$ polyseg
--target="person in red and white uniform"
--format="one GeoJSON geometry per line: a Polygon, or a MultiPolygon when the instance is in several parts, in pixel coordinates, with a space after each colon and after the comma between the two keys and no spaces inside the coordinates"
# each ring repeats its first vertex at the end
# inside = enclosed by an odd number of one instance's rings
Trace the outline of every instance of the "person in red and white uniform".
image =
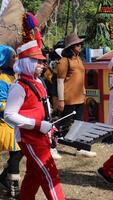
{"type": "Polygon", "coordinates": [[[62,189],[60,184],[60,180],[56,166],[50,152],[51,144],[50,136],[49,132],[52,128],[52,124],[45,120],[45,110],[43,105],[42,98],[46,98],[47,94],[45,89],[42,83],[38,77],[41,73],[43,69],[43,61],[45,58],[42,54],[41,49],[37,45],[37,41],[34,40],[22,45],[22,46],[17,49],[17,53],[20,58],[15,62],[14,67],[14,71],[19,74],[20,78],[13,84],[10,89],[4,116],[6,121],[13,124],[16,127],[15,130],[16,139],[23,153],[27,159],[26,168],[26,173],[22,182],[20,194],[20,200],[35,200],[35,196],[40,186],[41,186],[48,200],[64,200],[65,198],[63,194],[62,189]],[[34,92],[30,88],[29,86],[21,81],[21,79],[27,80],[27,81],[32,83],[39,94],[40,98],[39,100],[34,92]]]}

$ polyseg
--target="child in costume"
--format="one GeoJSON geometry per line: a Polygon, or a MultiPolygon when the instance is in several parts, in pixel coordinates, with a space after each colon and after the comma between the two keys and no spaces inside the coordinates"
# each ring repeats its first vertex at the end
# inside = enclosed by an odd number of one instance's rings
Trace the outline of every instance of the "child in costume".
{"type": "Polygon", "coordinates": [[[22,157],[22,154],[18,145],[16,144],[14,134],[14,130],[11,126],[4,122],[4,110],[5,108],[8,95],[8,93],[10,86],[14,80],[15,79],[14,74],[14,72],[12,68],[13,64],[14,63],[16,54],[13,48],[9,46],[5,45],[0,45],[0,91],[0,151],[9,150],[9,158],[7,162],[7,166],[5,167],[3,171],[0,175],[0,183],[1,183],[7,188],[9,195],[14,197],[18,195],[19,193],[19,181],[20,177],[19,172],[19,163],[22,157]],[[7,145],[7,150],[6,148],[7,145]]]}
{"type": "Polygon", "coordinates": [[[45,89],[42,83],[38,77],[41,73],[43,69],[42,59],[45,59],[40,49],[37,45],[36,39],[27,43],[18,48],[17,51],[19,58],[16,62],[14,66],[14,71],[20,74],[20,79],[15,83],[11,86],[9,94],[5,111],[5,120],[9,123],[11,122],[15,127],[15,134],[19,145],[27,159],[26,169],[26,173],[23,180],[21,188],[20,196],[20,200],[35,200],[35,196],[40,186],[41,186],[48,200],[63,200],[65,199],[61,189],[60,180],[56,166],[50,152],[51,144],[50,136],[50,132],[49,132],[52,128],[52,124],[45,120],[46,116],[46,109],[48,109],[47,104],[45,107],[43,100],[47,98],[47,94],[45,89]],[[29,87],[28,82],[32,84],[38,94],[36,95],[33,90],[29,87]],[[24,82],[27,81],[27,84],[24,82]]]}

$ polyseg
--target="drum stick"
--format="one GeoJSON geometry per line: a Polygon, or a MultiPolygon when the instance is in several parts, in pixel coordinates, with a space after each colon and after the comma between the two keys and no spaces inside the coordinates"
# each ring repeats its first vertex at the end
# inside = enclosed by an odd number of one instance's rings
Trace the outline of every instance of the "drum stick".
{"type": "Polygon", "coordinates": [[[64,120],[64,119],[76,114],[76,111],[73,111],[73,112],[57,120],[52,123],[52,125],[56,124],[56,123],[61,121],[64,120]]]}

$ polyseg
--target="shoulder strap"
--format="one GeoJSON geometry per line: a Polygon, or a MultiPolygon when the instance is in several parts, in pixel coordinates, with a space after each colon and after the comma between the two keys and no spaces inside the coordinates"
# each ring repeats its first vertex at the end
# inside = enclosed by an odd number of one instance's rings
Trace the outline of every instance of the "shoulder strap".
{"type": "Polygon", "coordinates": [[[41,98],[38,92],[32,83],[27,80],[23,79],[18,79],[18,81],[22,82],[30,87],[30,88],[38,98],[39,101],[42,101],[44,107],[45,113],[45,120],[50,121],[50,116],[48,107],[47,98],[41,98]]]}
{"type": "Polygon", "coordinates": [[[32,83],[27,80],[23,79],[18,79],[18,81],[22,82],[29,86],[30,88],[35,94],[38,98],[39,102],[40,101],[42,100],[38,92],[32,83]]]}
{"type": "Polygon", "coordinates": [[[67,74],[71,73],[70,72],[70,62],[68,57],[67,59],[68,65],[67,74]]]}

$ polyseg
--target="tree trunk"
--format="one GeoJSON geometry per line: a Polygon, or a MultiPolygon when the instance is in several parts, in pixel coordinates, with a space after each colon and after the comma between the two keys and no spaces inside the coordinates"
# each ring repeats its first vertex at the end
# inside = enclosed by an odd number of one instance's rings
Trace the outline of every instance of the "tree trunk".
{"type": "Polygon", "coordinates": [[[79,0],[72,0],[72,19],[73,29],[73,33],[74,31],[77,35],[77,10],[79,6],[79,0]]]}
{"type": "Polygon", "coordinates": [[[0,17],[0,44],[10,45],[11,46],[15,48],[16,48],[17,45],[21,43],[22,36],[21,31],[22,33],[22,18],[24,13],[24,9],[22,3],[18,0],[10,0],[8,3],[7,7],[4,10],[0,17]]]}
{"type": "Polygon", "coordinates": [[[43,4],[41,6],[39,10],[36,15],[37,19],[38,19],[39,25],[40,26],[45,23],[47,23],[47,22],[50,18],[50,17],[54,11],[55,8],[58,4],[59,0],[45,0],[43,4]]]}
{"type": "MultiPolygon", "coordinates": [[[[25,11],[22,4],[20,0],[9,0],[8,6],[5,9],[0,17],[0,44],[5,44],[13,46],[15,49],[20,43],[21,45],[22,35],[22,18],[25,11]]],[[[43,4],[41,6],[39,10],[36,15],[37,18],[39,23],[39,28],[41,29],[47,23],[59,2],[59,0],[45,0],[43,4]]]]}

